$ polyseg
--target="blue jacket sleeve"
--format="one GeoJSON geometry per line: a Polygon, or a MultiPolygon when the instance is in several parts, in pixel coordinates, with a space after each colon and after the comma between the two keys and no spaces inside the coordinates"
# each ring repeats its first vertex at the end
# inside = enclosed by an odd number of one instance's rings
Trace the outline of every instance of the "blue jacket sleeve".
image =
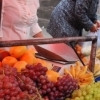
{"type": "Polygon", "coordinates": [[[84,29],[88,31],[89,29],[90,31],[90,29],[93,25],[93,23],[91,19],[89,18],[87,14],[91,3],[93,1],[91,0],[76,0],[75,11],[75,15],[78,19],[83,27],[84,27],[84,29]]]}
{"type": "Polygon", "coordinates": [[[97,20],[97,14],[95,14],[90,17],[90,18],[93,23],[97,20]]]}

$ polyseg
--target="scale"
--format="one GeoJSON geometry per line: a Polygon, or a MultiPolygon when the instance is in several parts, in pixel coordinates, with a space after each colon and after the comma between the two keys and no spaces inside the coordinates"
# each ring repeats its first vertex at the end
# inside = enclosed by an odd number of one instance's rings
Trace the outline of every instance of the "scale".
{"type": "Polygon", "coordinates": [[[76,53],[73,49],[73,48],[64,43],[57,43],[53,44],[49,44],[37,45],[34,46],[38,53],[37,52],[35,56],[40,58],[43,59],[51,61],[58,63],[65,64],[70,64],[74,63],[79,60],[79,58],[76,53]]]}

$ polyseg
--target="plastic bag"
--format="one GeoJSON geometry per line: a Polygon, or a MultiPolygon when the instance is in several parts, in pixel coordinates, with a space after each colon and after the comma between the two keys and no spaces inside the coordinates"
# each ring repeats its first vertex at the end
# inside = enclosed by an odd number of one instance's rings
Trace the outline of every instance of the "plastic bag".
{"type": "MultiPolygon", "coordinates": [[[[91,32],[86,35],[87,36],[97,36],[97,48],[99,48],[100,46],[100,28],[98,31],[94,33],[95,32],[91,32]]],[[[93,42],[90,41],[88,42],[83,43],[83,47],[84,45],[87,46],[91,45],[91,43],[93,42]]]]}
{"type": "Polygon", "coordinates": [[[97,41],[97,47],[100,48],[100,29],[99,29],[96,34],[97,34],[97,38],[98,36],[97,41]]]}
{"type": "MultiPolygon", "coordinates": [[[[82,45],[82,53],[86,55],[89,55],[91,51],[91,49],[92,41],[88,41],[90,42],[83,42],[82,45]]],[[[98,31],[94,33],[95,32],[90,32],[85,36],[97,36],[97,48],[100,48],[100,28],[98,31]]]]}

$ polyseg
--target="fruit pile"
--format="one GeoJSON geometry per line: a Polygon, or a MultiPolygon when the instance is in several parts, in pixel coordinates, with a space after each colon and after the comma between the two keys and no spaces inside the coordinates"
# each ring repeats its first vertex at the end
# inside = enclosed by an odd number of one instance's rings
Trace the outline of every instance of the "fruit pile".
{"type": "Polygon", "coordinates": [[[80,88],[80,89],[74,91],[72,95],[72,98],[68,98],[65,100],[100,100],[100,82],[98,82],[88,85],[85,86],[80,88]]]}
{"type": "MultiPolygon", "coordinates": [[[[93,100],[99,100],[100,96],[99,97],[100,90],[96,90],[100,88],[100,82],[94,83],[94,78],[93,73],[88,70],[88,62],[85,58],[81,53],[81,48],[77,45],[76,44],[76,49],[82,58],[83,61],[85,61],[86,66],[82,66],[80,62],[76,62],[73,66],[72,64],[69,69],[64,69],[64,73],[63,75],[59,75],[59,73],[54,71],[53,70],[48,68],[49,64],[49,63],[41,59],[35,57],[35,51],[31,49],[27,49],[26,46],[17,46],[11,47],[8,51],[3,49],[0,49],[0,100],[93,100]]],[[[96,69],[100,67],[98,63],[96,69]]],[[[98,70],[94,70],[97,72],[98,72],[98,70]]]]}
{"type": "Polygon", "coordinates": [[[65,98],[69,98],[73,92],[74,90],[78,89],[78,83],[75,78],[69,77],[71,76],[67,74],[67,75],[56,77],[58,79],[54,82],[49,80],[50,75],[49,74],[47,74],[49,70],[48,71],[47,67],[44,67],[39,63],[35,65],[26,65],[26,67],[25,68],[20,71],[22,72],[17,72],[17,69],[15,67],[11,67],[7,66],[7,65],[0,68],[0,100],[65,100],[65,98]],[[49,75],[49,77],[47,76],[49,75]]]}
{"type": "Polygon", "coordinates": [[[95,65],[94,72],[94,76],[96,77],[100,75],[100,63],[96,63],[95,65]]]}
{"type": "Polygon", "coordinates": [[[67,69],[64,70],[64,73],[67,74],[68,74],[72,77],[78,80],[78,84],[81,86],[93,83],[94,82],[94,78],[93,73],[88,70],[88,66],[83,66],[79,63],[81,62],[76,62],[75,65],[71,65],[69,70],[67,69]]]}
{"type": "MultiPolygon", "coordinates": [[[[84,63],[84,64],[88,65],[89,63],[89,59],[85,56],[84,55],[82,51],[82,47],[81,46],[77,44],[75,47],[75,49],[78,54],[84,63]]],[[[86,50],[87,50],[87,49],[86,48],[86,50]]]]}
{"type": "Polygon", "coordinates": [[[98,48],[96,52],[96,56],[100,61],[100,48],[98,48]]]}
{"type": "Polygon", "coordinates": [[[42,64],[44,66],[51,66],[51,64],[46,62],[46,61],[43,60],[35,57],[35,52],[37,51],[32,49],[34,48],[28,48],[25,46],[13,46],[15,47],[10,47],[9,50],[1,49],[0,50],[0,66],[3,66],[8,65],[12,67],[15,67],[19,70],[17,71],[21,71],[22,68],[26,68],[24,67],[28,64],[37,64],[38,62],[42,64]],[[17,67],[18,65],[18,69],[17,67]]]}
{"type": "Polygon", "coordinates": [[[29,78],[24,76],[19,76],[17,73],[17,72],[16,68],[12,67],[4,66],[6,67],[2,67],[0,70],[0,100],[30,100],[35,97],[32,96],[34,96],[33,93],[36,93],[36,90],[34,82],[29,78]]]}

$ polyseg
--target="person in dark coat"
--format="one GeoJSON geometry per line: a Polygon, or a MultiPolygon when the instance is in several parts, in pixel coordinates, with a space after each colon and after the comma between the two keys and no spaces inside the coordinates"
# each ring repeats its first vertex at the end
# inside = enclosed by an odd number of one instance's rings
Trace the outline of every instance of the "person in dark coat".
{"type": "Polygon", "coordinates": [[[96,32],[100,26],[100,22],[97,20],[97,16],[96,14],[99,2],[99,0],[61,0],[59,4],[55,7],[51,15],[50,21],[47,27],[47,32],[53,36],[54,37],[69,37],[82,36],[82,29],[85,29],[87,31],[96,32]]]}

